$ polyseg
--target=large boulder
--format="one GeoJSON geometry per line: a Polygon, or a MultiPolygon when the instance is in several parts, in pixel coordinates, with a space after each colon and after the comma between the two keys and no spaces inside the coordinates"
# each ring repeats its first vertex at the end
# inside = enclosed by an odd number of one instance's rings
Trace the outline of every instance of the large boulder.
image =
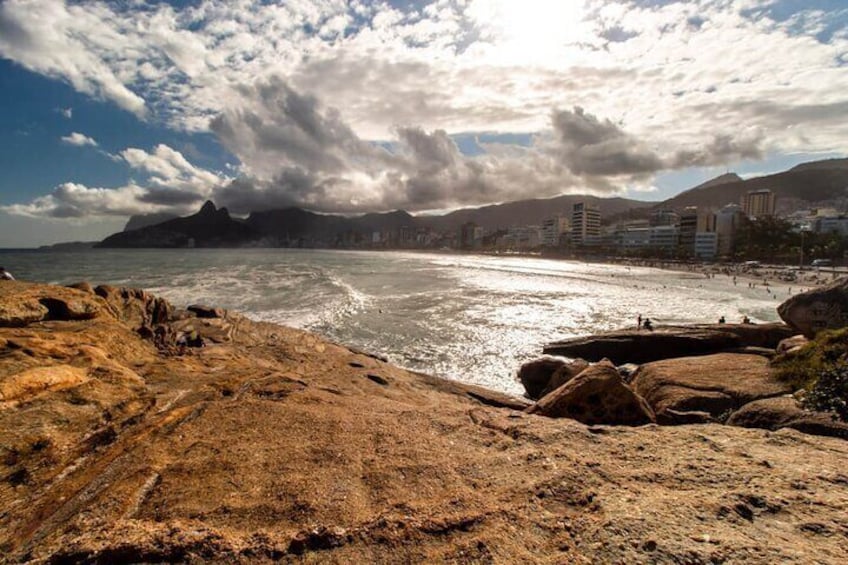
{"type": "Polygon", "coordinates": [[[848,326],[848,277],[843,277],[825,286],[812,289],[806,292],[797,294],[789,298],[778,307],[778,313],[784,321],[808,338],[813,338],[819,331],[827,329],[838,329],[848,326]]]}
{"type": "Polygon", "coordinates": [[[778,323],[764,324],[715,324],[692,326],[657,326],[653,331],[643,330],[623,330],[569,339],[548,344],[543,353],[568,357],[579,357],[594,362],[606,357],[617,364],[632,363],[640,364],[670,358],[712,354],[746,347],[775,348],[781,340],[791,336],[793,332],[788,326],[778,323]]]}
{"type": "Polygon", "coordinates": [[[527,397],[536,400],[562,385],[588,367],[588,363],[582,360],[577,360],[570,362],[563,359],[552,357],[543,357],[523,364],[518,372],[518,378],[525,389],[527,397]]]}
{"type": "Polygon", "coordinates": [[[623,380],[613,364],[605,360],[586,369],[562,386],[545,396],[529,409],[529,413],[535,413],[555,418],[570,418],[588,425],[600,424],[637,426],[655,422],[654,414],[644,399],[637,395],[623,380]]]}
{"type": "Polygon", "coordinates": [[[770,372],[768,359],[758,355],[721,353],[712,355],[671,359],[641,365],[630,384],[638,394],[645,398],[661,421],[680,421],[679,412],[704,412],[715,418],[755,400],[791,393],[790,387],[774,378],[770,372]],[[667,411],[674,411],[674,417],[666,417],[667,411]]]}
{"type": "Polygon", "coordinates": [[[731,415],[726,423],[730,425],[752,428],[762,428],[772,430],[783,428],[791,428],[809,434],[836,437],[848,439],[848,423],[836,420],[829,414],[804,410],[793,396],[783,396],[754,401],[745,405],[731,415]]]}

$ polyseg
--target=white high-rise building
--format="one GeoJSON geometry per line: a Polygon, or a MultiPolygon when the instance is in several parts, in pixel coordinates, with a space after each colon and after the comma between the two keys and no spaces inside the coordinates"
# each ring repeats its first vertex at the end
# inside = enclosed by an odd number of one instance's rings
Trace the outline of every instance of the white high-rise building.
{"type": "Polygon", "coordinates": [[[571,224],[571,232],[572,244],[576,246],[586,245],[587,240],[595,240],[600,236],[601,214],[598,208],[582,202],[573,205],[571,224]]]}

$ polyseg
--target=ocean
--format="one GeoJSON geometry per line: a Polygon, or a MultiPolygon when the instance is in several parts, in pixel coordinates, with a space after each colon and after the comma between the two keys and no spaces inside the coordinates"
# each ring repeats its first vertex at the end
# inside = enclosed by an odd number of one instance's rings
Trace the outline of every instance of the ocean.
{"type": "Polygon", "coordinates": [[[788,285],[771,281],[771,287],[749,288],[747,281],[720,275],[710,279],[698,273],[526,257],[397,252],[274,249],[192,250],[93,250],[77,252],[0,251],[0,263],[20,279],[59,284],[82,281],[144,288],[180,306],[201,303],[237,310],[251,318],[306,329],[343,344],[387,356],[392,362],[413,369],[514,394],[524,392],[514,375],[521,363],[540,355],[544,343],[558,339],[635,325],[638,314],[660,324],[716,322],[721,315],[732,323],[747,315],[754,321],[777,321],[776,306],[789,295],[788,285]]]}

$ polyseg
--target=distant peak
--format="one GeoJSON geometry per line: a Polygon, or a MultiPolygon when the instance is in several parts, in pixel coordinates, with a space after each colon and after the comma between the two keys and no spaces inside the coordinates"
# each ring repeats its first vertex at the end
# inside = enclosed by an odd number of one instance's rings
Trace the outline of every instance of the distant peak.
{"type": "Polygon", "coordinates": [[[207,200],[203,205],[199,213],[205,215],[215,213],[217,210],[215,204],[211,200],[207,200]]]}

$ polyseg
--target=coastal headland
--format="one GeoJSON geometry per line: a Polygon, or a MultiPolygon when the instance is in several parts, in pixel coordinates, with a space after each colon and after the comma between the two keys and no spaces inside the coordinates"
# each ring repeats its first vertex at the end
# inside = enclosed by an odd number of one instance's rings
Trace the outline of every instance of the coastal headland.
{"type": "MultiPolygon", "coordinates": [[[[183,310],[140,290],[80,284],[73,288],[5,281],[0,287],[0,558],[4,562],[207,562],[704,563],[842,563],[848,532],[848,441],[806,434],[794,429],[763,430],[717,424],[606,426],[534,414],[529,401],[401,369],[376,357],[295,329],[252,321],[236,313],[200,305],[183,310]]],[[[712,390],[703,378],[733,371],[734,354],[753,367],[763,355],[722,352],[661,361],[641,377],[646,396],[682,362],[692,390],[712,390]]],[[[673,403],[680,396],[657,394],[643,413],[659,416],[659,402],[673,403]]],[[[610,363],[600,361],[591,370],[603,379],[617,373],[610,363]]],[[[736,390],[718,391],[735,399],[736,390]]]]}

